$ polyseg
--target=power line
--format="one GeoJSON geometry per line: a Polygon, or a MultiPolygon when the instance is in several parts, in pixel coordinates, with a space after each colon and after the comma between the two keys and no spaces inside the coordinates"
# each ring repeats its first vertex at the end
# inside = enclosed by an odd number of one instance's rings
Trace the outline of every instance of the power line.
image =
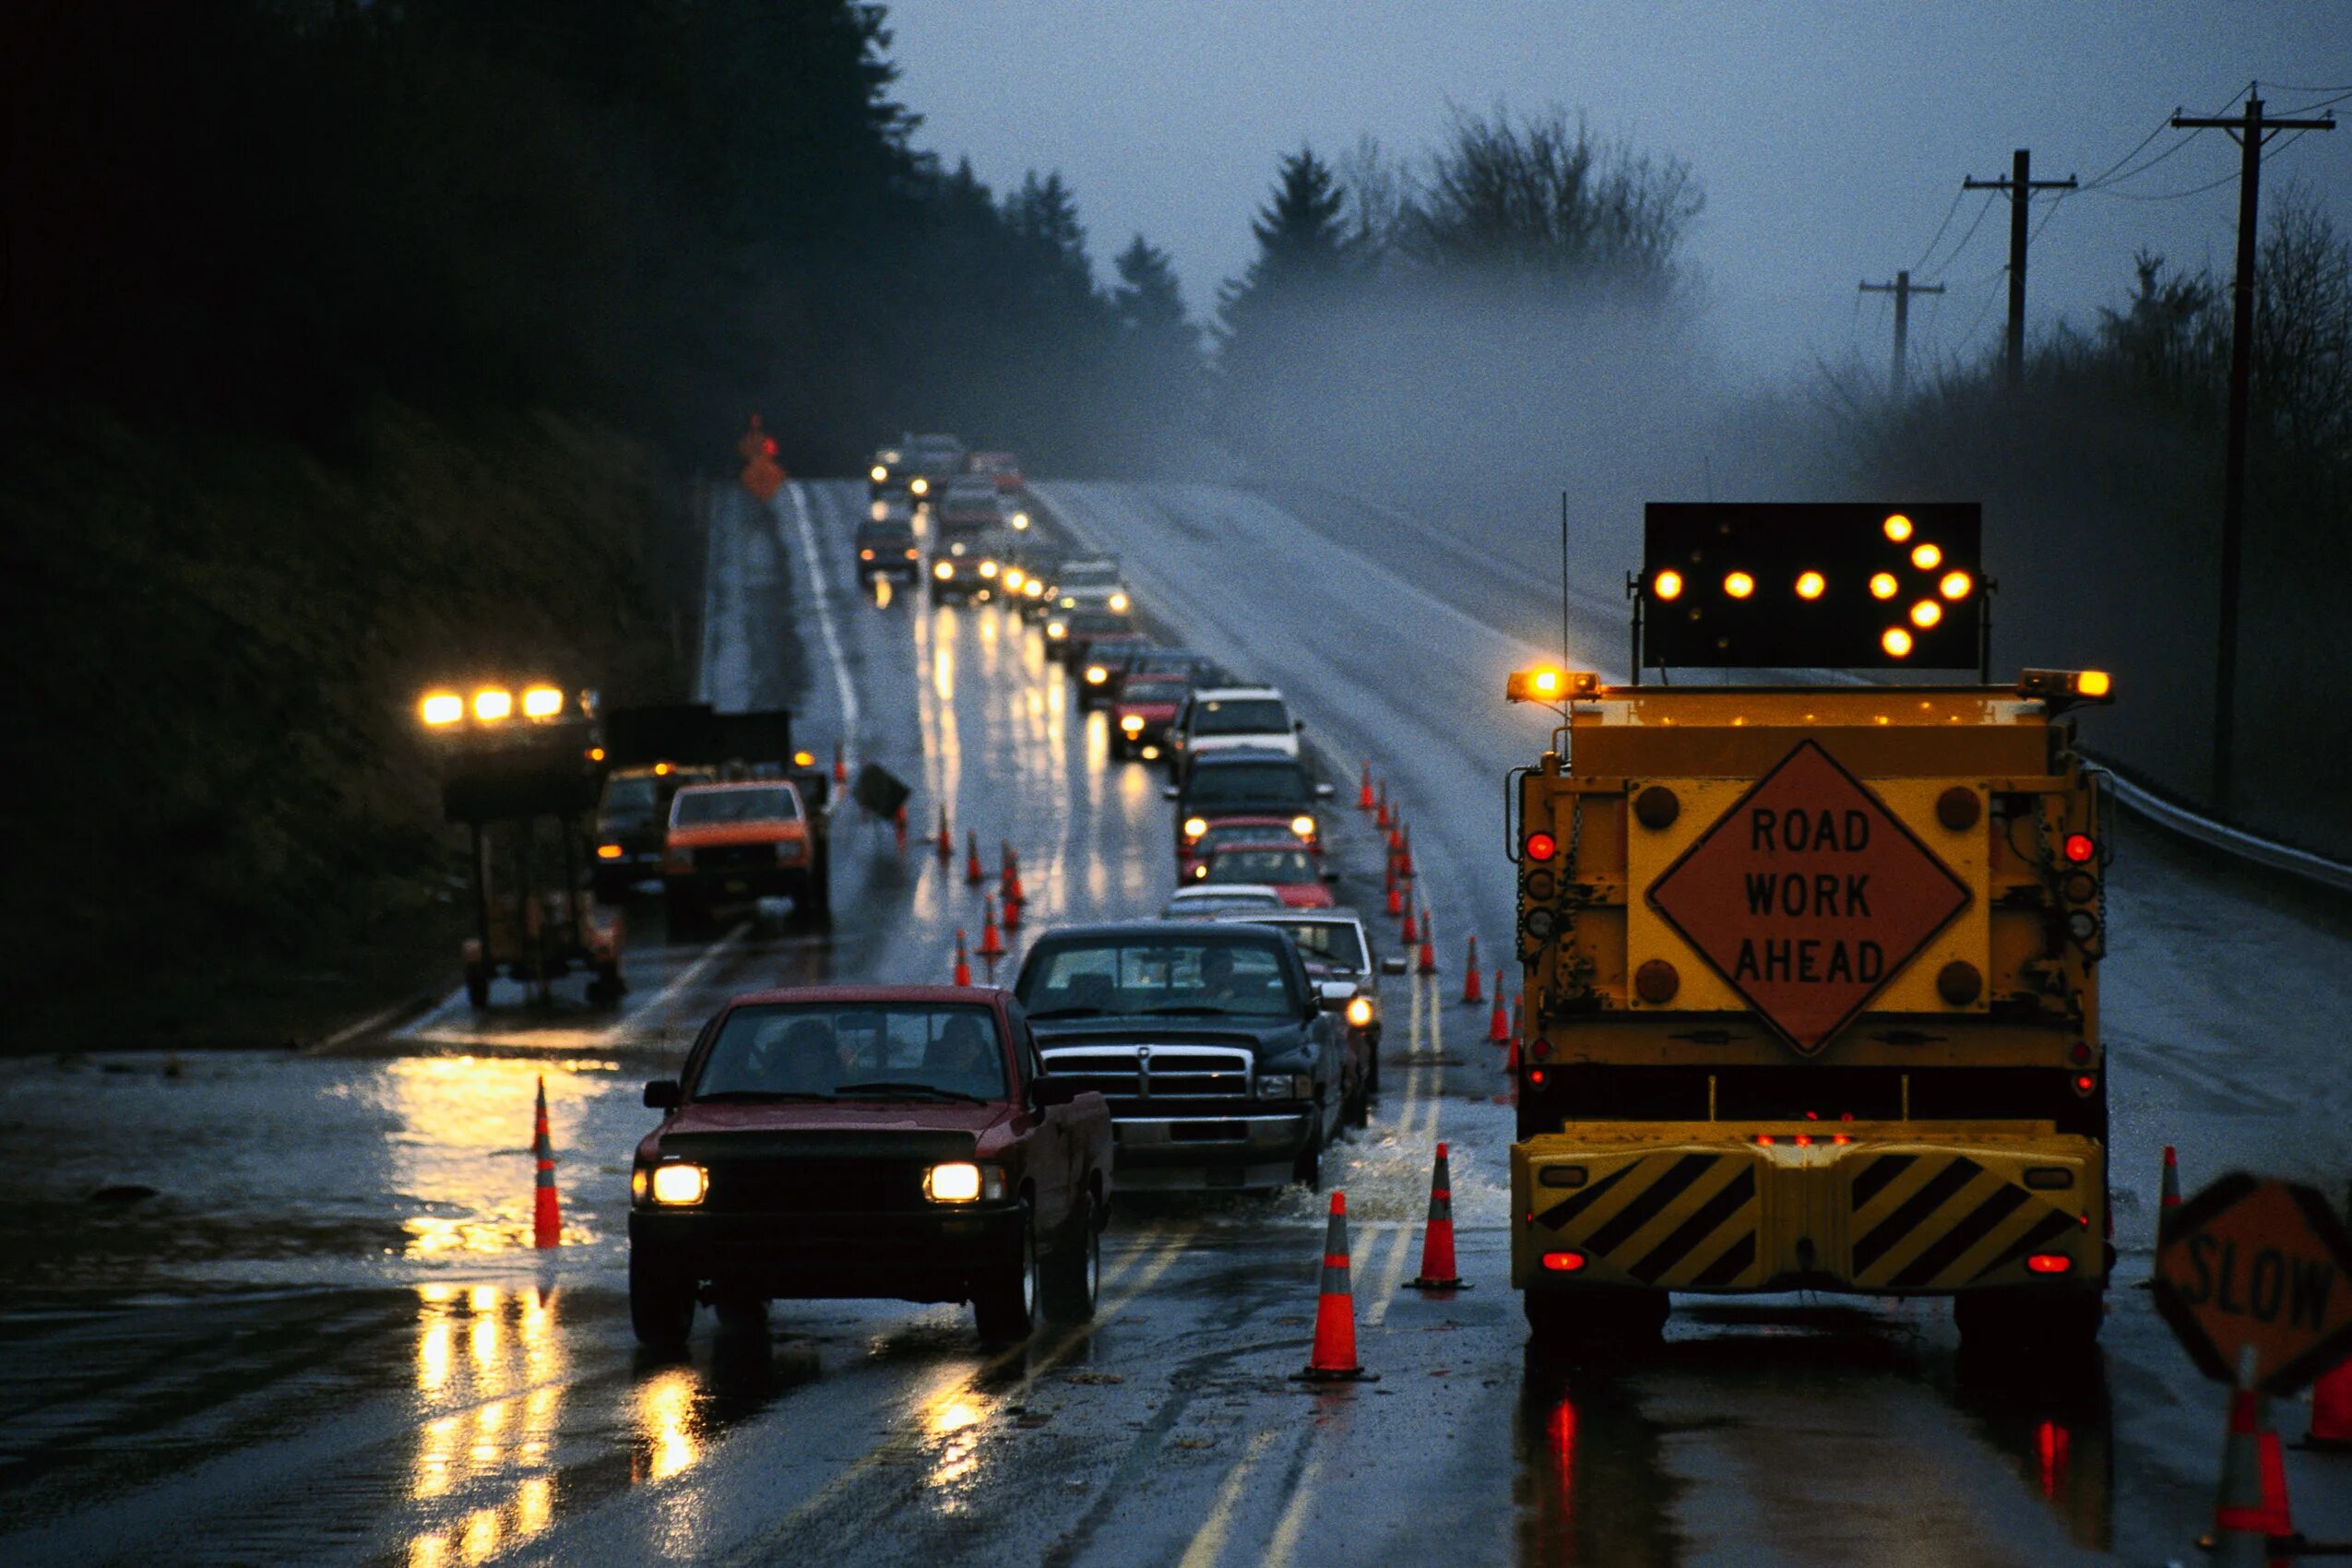
{"type": "Polygon", "coordinates": [[[1956,189],[1952,201],[1919,261],[1914,264],[1913,270],[1923,269],[1928,256],[1932,255],[1937,244],[1942,237],[1966,193],[1965,188],[1956,189]]]}
{"type": "MultiPolygon", "coordinates": [[[[1954,247],[1942,259],[1941,266],[1947,269],[1959,259],[1988,215],[1999,199],[1997,195],[1989,195],[1974,220],[1954,247]]],[[[1967,194],[1964,185],[1962,195],[1967,194]]],[[[1913,270],[1926,270],[1923,267],[1913,270]]]]}
{"type": "Polygon", "coordinates": [[[2131,150],[2085,184],[2085,188],[2094,187],[2102,183],[2118,169],[2127,163],[2168,126],[2169,116],[2161,119],[2131,150]]]}
{"type": "Polygon", "coordinates": [[[2195,140],[2193,133],[2184,135],[2155,156],[2120,173],[2110,172],[2085,184],[2086,190],[2106,188],[2136,178],[2167,160],[2195,140]]]}

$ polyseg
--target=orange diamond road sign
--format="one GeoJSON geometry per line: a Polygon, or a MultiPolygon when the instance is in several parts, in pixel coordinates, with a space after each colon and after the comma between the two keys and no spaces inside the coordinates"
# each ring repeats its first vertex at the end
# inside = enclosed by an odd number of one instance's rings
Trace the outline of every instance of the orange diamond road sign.
{"type": "Polygon", "coordinates": [[[2161,1218],[2153,1291],[2159,1311],[2204,1373],[2218,1381],[2234,1382],[2240,1354],[2251,1348],[2257,1386],[2274,1396],[2288,1395],[2352,1353],[2352,1237],[2315,1188],[2233,1171],[2161,1218]]]}
{"type": "Polygon", "coordinates": [[[1809,739],[1796,747],[1695,841],[1647,890],[1649,904],[1770,1024],[1803,1054],[1814,1054],[1970,902],[1972,891],[1860,782],[1809,739]]]}

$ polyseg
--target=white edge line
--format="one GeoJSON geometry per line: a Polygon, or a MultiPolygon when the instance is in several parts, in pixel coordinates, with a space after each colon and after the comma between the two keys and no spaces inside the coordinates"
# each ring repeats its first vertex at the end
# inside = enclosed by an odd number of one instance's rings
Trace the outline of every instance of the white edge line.
{"type": "Polygon", "coordinates": [[[751,927],[748,921],[740,922],[716,941],[668,982],[651,1000],[623,1019],[614,1022],[595,1038],[601,1044],[613,1044],[635,1033],[638,1025],[663,1012],[678,993],[699,979],[702,973],[724,953],[741,940],[751,927]]]}
{"type": "Polygon", "coordinates": [[[831,587],[821,564],[818,546],[801,483],[795,482],[788,486],[806,572],[815,604],[821,634],[833,670],[842,719],[841,747],[846,760],[855,744],[859,724],[859,707],[832,613],[831,587]]]}

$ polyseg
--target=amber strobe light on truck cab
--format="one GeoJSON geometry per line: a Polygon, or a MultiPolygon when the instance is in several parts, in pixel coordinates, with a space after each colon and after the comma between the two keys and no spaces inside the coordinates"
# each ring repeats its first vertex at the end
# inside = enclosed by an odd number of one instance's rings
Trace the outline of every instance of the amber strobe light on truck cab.
{"type": "Polygon", "coordinates": [[[1972,504],[1653,504],[1646,507],[1645,566],[1637,586],[1642,612],[1639,661],[1645,667],[1976,669],[1981,658],[1980,508],[1972,504]]]}

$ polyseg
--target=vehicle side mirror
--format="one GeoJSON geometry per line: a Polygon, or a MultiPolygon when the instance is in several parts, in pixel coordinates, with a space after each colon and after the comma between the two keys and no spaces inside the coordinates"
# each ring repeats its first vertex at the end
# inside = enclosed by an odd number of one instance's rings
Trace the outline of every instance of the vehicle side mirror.
{"type": "Polygon", "coordinates": [[[1294,731],[1302,733],[1304,728],[1303,719],[1293,719],[1291,727],[1294,731]]]}
{"type": "Polygon", "coordinates": [[[1171,802],[1175,802],[1181,799],[1181,790],[1178,786],[1170,784],[1162,787],[1161,792],[1163,799],[1171,802]]]}
{"type": "Polygon", "coordinates": [[[1392,956],[1382,958],[1380,962],[1380,970],[1383,975],[1400,976],[1408,972],[1407,960],[1401,956],[1392,956]]]}
{"type": "Polygon", "coordinates": [[[1315,783],[1313,789],[1315,797],[1319,800],[1327,800],[1333,798],[1336,793],[1336,787],[1328,781],[1315,783]]]}
{"type": "Polygon", "coordinates": [[[1033,1078],[1030,1087],[1032,1102],[1039,1109],[1071,1104],[1082,1090],[1075,1078],[1048,1074],[1033,1078]]]}
{"type": "Polygon", "coordinates": [[[643,1101],[646,1107],[664,1111],[675,1109],[681,1102],[682,1091],[679,1080],[672,1078],[661,1078],[646,1083],[643,1093],[643,1101]]]}

